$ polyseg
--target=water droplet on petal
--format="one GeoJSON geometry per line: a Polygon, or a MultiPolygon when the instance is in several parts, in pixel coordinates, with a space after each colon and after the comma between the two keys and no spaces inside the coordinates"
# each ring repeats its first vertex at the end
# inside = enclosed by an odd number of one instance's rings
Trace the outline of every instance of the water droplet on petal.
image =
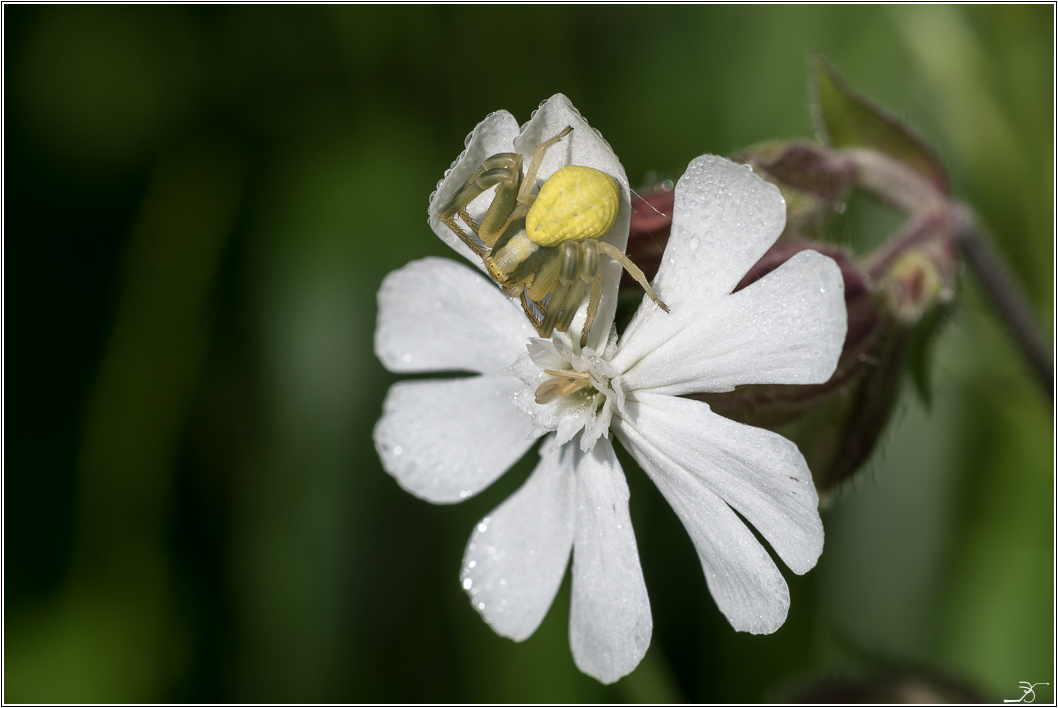
{"type": "Polygon", "coordinates": [[[690,250],[695,251],[699,246],[699,241],[697,238],[693,238],[689,243],[688,245],[690,249],[690,250]]]}
{"type": "Polygon", "coordinates": [[[467,590],[471,589],[473,582],[471,578],[467,578],[463,580],[463,587],[466,591],[467,590]]]}

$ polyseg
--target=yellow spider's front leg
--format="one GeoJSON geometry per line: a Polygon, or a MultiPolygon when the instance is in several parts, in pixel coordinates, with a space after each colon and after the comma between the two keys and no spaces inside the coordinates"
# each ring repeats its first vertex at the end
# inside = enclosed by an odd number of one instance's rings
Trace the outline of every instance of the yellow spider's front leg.
{"type": "Polygon", "coordinates": [[[559,141],[573,130],[572,126],[568,126],[556,135],[540,144],[536,147],[517,197],[517,202],[525,207],[525,214],[535,199],[535,195],[530,194],[535,186],[536,177],[547,150],[559,141]]]}
{"type": "Polygon", "coordinates": [[[521,182],[522,155],[514,153],[502,153],[487,158],[479,169],[467,179],[450,201],[439,210],[438,217],[447,227],[469,246],[476,255],[483,258],[502,233],[515,206],[521,182]],[[475,224],[466,209],[473,200],[495,185],[496,193],[480,223],[475,224]],[[468,236],[456,220],[457,214],[474,231],[484,248],[468,236]]]}

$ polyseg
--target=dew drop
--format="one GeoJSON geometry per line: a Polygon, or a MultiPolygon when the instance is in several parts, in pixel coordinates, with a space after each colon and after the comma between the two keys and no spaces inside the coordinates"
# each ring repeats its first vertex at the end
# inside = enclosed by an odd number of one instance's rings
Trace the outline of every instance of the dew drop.
{"type": "Polygon", "coordinates": [[[699,246],[699,240],[696,238],[694,238],[688,243],[690,250],[695,251],[699,246]]]}
{"type": "Polygon", "coordinates": [[[407,353],[402,356],[404,363],[411,362],[413,356],[409,353],[407,353]]]}
{"type": "Polygon", "coordinates": [[[471,578],[466,578],[463,582],[463,587],[466,591],[467,590],[471,589],[473,582],[471,578]]]}
{"type": "Polygon", "coordinates": [[[477,528],[480,533],[484,533],[487,529],[487,525],[484,523],[479,523],[478,527],[477,528]]]}
{"type": "Polygon", "coordinates": [[[398,456],[402,454],[403,450],[401,446],[395,446],[393,450],[393,455],[398,456]]]}
{"type": "Polygon", "coordinates": [[[468,568],[473,569],[475,566],[476,568],[476,561],[473,560],[468,563],[468,568]]]}

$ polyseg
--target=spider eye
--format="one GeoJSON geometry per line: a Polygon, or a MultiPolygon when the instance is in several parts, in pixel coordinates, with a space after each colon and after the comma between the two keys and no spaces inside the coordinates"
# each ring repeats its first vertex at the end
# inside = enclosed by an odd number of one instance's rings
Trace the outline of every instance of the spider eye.
{"type": "Polygon", "coordinates": [[[572,165],[560,169],[543,184],[526,218],[526,231],[531,241],[542,246],[553,246],[564,241],[594,239],[601,237],[613,226],[620,201],[620,192],[617,182],[609,175],[589,167],[572,165]]]}

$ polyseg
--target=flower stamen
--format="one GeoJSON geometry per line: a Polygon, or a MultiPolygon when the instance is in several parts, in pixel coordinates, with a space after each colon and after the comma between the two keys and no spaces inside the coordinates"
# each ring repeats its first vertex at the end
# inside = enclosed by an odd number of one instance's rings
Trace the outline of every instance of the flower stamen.
{"type": "Polygon", "coordinates": [[[535,393],[535,401],[539,404],[549,403],[559,398],[568,396],[577,391],[593,386],[589,373],[572,370],[559,371],[553,370],[544,370],[544,373],[554,377],[546,381],[538,387],[535,393]]]}

